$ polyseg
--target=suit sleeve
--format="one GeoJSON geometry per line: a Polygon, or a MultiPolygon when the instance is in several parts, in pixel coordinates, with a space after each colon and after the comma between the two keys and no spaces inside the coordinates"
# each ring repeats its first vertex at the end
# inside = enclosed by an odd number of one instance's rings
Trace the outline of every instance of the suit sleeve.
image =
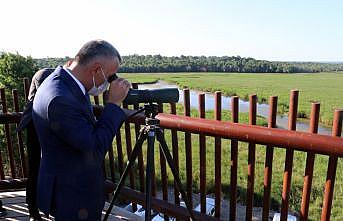
{"type": "Polygon", "coordinates": [[[22,115],[21,119],[16,130],[16,132],[19,132],[24,130],[32,120],[32,111],[33,101],[29,101],[25,106],[22,115]]]}
{"type": "Polygon", "coordinates": [[[88,120],[84,112],[80,107],[70,104],[70,102],[62,97],[55,97],[50,103],[48,107],[48,115],[49,125],[51,129],[56,135],[60,139],[64,141],[70,147],[83,152],[96,152],[100,157],[104,157],[107,151],[112,145],[113,138],[120,127],[126,116],[120,107],[114,104],[107,104],[104,109],[95,126],[88,120]]]}

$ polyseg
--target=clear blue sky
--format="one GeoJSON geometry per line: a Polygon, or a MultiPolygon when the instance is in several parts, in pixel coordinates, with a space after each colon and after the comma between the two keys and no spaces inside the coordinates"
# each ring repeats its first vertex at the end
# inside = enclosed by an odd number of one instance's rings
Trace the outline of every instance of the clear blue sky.
{"type": "Polygon", "coordinates": [[[112,43],[123,55],[136,54],[159,54],[168,56],[177,55],[200,55],[233,56],[237,55],[259,59],[293,61],[343,61],[343,1],[335,0],[198,0],[107,0],[88,1],[58,0],[54,1],[44,0],[0,0],[1,33],[0,38],[0,51],[10,51],[34,57],[55,57],[74,56],[83,43],[92,39],[104,39],[112,43]]]}

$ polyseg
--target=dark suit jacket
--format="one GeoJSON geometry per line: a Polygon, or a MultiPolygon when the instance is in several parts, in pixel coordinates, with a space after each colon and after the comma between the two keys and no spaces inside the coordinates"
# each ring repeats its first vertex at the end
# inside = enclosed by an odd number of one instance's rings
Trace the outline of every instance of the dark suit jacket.
{"type": "Polygon", "coordinates": [[[36,92],[38,88],[41,84],[55,69],[51,68],[45,68],[36,72],[32,78],[29,92],[28,101],[26,105],[25,106],[21,120],[18,126],[17,131],[21,131],[27,127],[28,125],[32,120],[32,112],[33,100],[35,96],[36,92]]]}
{"type": "Polygon", "coordinates": [[[56,220],[100,220],[102,209],[104,205],[104,185],[103,162],[106,152],[112,145],[112,141],[121,124],[126,118],[124,113],[121,108],[114,104],[107,104],[97,122],[95,121],[94,116],[90,108],[90,103],[77,84],[67,72],[60,66],[44,81],[38,90],[33,103],[33,120],[41,143],[42,155],[38,184],[38,201],[39,207],[45,214],[49,213],[55,216],[56,220]]]}

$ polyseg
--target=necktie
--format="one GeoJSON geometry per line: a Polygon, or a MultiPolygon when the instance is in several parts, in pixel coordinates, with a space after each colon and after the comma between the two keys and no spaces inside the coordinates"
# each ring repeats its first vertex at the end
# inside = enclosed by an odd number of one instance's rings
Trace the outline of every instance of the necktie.
{"type": "Polygon", "coordinates": [[[93,107],[91,103],[89,94],[87,93],[86,92],[85,97],[87,101],[87,103],[89,107],[89,109],[93,115],[93,107]]]}

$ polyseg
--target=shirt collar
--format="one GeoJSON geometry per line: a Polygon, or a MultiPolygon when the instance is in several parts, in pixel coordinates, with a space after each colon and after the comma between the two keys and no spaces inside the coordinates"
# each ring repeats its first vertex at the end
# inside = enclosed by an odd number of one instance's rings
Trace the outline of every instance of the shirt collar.
{"type": "Polygon", "coordinates": [[[80,88],[84,95],[86,94],[86,92],[85,88],[82,84],[70,71],[70,70],[64,67],[62,68],[73,78],[80,88]]]}

